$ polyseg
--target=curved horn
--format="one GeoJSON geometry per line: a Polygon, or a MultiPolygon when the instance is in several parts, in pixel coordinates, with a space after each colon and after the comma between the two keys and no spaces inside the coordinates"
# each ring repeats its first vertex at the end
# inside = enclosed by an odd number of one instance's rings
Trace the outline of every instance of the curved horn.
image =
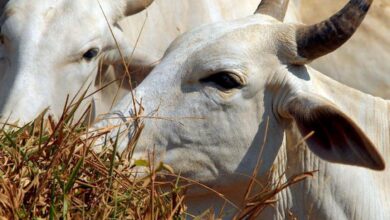
{"type": "Polygon", "coordinates": [[[152,4],[154,0],[126,0],[126,6],[125,15],[127,16],[135,14],[145,9],[151,4],[152,4]]]}
{"type": "Polygon", "coordinates": [[[255,12],[256,15],[256,13],[269,15],[275,18],[280,21],[284,21],[283,20],[285,16],[289,0],[262,0],[257,9],[255,12]]]}
{"type": "Polygon", "coordinates": [[[348,4],[345,7],[328,19],[314,25],[308,26],[301,26],[297,28],[296,33],[297,51],[299,56],[308,60],[312,60],[329,53],[333,51],[345,43],[355,32],[361,23],[370,7],[373,0],[350,0],[348,4]]]}

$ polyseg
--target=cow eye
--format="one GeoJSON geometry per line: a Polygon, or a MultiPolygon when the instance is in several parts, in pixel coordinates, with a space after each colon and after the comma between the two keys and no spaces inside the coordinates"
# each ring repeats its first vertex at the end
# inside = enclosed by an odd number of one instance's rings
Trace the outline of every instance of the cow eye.
{"type": "Polygon", "coordinates": [[[207,77],[200,80],[200,82],[207,83],[207,82],[211,82],[215,84],[221,88],[225,90],[228,90],[241,87],[242,85],[237,75],[236,74],[225,71],[221,72],[219,72],[207,77]]]}
{"type": "Polygon", "coordinates": [[[2,32],[2,27],[0,27],[0,44],[2,44],[3,45],[5,41],[4,36],[2,32]]]}
{"type": "Polygon", "coordinates": [[[88,61],[89,61],[96,57],[99,53],[99,49],[97,48],[93,48],[91,49],[90,49],[86,52],[83,54],[83,58],[88,61]]]}

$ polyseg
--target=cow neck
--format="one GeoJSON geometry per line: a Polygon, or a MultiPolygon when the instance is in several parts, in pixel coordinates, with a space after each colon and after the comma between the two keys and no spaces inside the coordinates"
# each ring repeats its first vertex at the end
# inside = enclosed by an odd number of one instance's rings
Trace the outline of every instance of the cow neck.
{"type": "Polygon", "coordinates": [[[288,218],[288,211],[294,216],[300,218],[321,219],[353,219],[357,216],[366,219],[386,219],[390,219],[390,190],[387,185],[390,180],[389,168],[390,164],[390,102],[361,92],[343,85],[308,67],[307,69],[310,76],[310,82],[311,86],[315,85],[315,92],[331,101],[342,111],[355,121],[375,145],[386,161],[386,171],[379,172],[359,167],[330,163],[320,159],[309,150],[305,143],[297,144],[302,140],[302,136],[294,124],[286,130],[286,150],[281,150],[278,156],[284,159],[276,162],[284,162],[284,165],[277,165],[286,168],[285,177],[308,171],[318,170],[313,178],[300,183],[278,195],[279,201],[273,215],[283,218],[288,218]]]}

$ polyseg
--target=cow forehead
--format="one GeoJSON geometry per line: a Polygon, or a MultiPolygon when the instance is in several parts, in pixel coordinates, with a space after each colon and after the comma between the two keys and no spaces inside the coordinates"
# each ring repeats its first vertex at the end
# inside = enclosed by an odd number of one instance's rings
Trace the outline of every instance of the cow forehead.
{"type": "Polygon", "coordinates": [[[64,49],[69,50],[69,53],[77,53],[82,46],[95,38],[99,37],[103,29],[107,27],[105,19],[97,1],[95,0],[72,1],[66,0],[38,0],[18,1],[11,1],[7,6],[5,13],[5,24],[3,27],[3,33],[10,36],[12,41],[21,48],[31,52],[31,50],[42,50],[42,48],[50,48],[51,50],[60,49],[64,49]],[[67,42],[67,47],[58,42],[67,42]]]}
{"type": "Polygon", "coordinates": [[[249,54],[260,49],[267,50],[269,45],[273,48],[269,41],[272,41],[272,32],[275,32],[275,27],[271,24],[282,24],[269,16],[256,15],[249,18],[234,21],[222,22],[201,27],[187,33],[183,35],[173,42],[165,54],[164,65],[159,65],[162,67],[169,67],[171,63],[176,64],[181,61],[185,63],[185,65],[190,64],[191,68],[199,69],[206,68],[211,69],[220,67],[223,68],[225,64],[233,64],[230,66],[237,66],[249,54]]]}
{"type": "Polygon", "coordinates": [[[262,25],[267,27],[262,30],[266,32],[268,27],[269,29],[272,24],[281,24],[278,21],[268,16],[260,15],[255,15],[248,18],[239,19],[234,21],[226,21],[218,22],[213,24],[202,26],[186,33],[176,39],[170,46],[166,52],[166,56],[174,51],[176,51],[173,53],[178,54],[183,53],[188,55],[207,47],[213,44],[223,43],[223,41],[228,41],[234,37],[234,36],[246,31],[250,31],[251,28],[257,29],[261,29],[262,25]]]}
{"type": "MultiPolygon", "coordinates": [[[[72,0],[31,0],[27,1],[23,0],[10,0],[6,7],[6,11],[10,12],[14,11],[15,12],[22,10],[28,14],[34,13],[36,12],[41,13],[53,8],[59,9],[63,9],[63,11],[70,10],[74,10],[78,11],[83,10],[88,11],[92,11],[100,8],[99,5],[99,1],[93,0],[74,1],[72,0]]],[[[101,0],[101,4],[103,8],[107,8],[108,5],[114,5],[112,4],[107,4],[105,0],[101,0]]]]}
{"type": "Polygon", "coordinates": [[[76,28],[78,27],[74,24],[79,24],[85,20],[94,21],[99,20],[99,22],[104,21],[102,10],[106,13],[109,20],[112,16],[113,10],[117,4],[115,3],[110,4],[103,0],[101,4],[102,8],[99,5],[99,1],[93,0],[74,1],[72,0],[30,0],[28,1],[18,0],[10,1],[7,5],[4,14],[6,19],[16,15],[18,22],[25,23],[33,23],[39,20],[47,25],[53,23],[72,24],[76,28]]]}

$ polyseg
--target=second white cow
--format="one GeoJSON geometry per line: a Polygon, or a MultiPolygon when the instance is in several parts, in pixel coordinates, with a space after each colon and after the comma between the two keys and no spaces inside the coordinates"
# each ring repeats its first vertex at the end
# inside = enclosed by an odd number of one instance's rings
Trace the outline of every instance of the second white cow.
{"type": "Polygon", "coordinates": [[[100,6],[96,0],[73,1],[69,0],[54,1],[50,0],[10,0],[1,2],[1,18],[0,23],[1,27],[0,42],[0,117],[2,122],[8,118],[11,123],[15,121],[26,122],[30,121],[48,106],[57,117],[61,114],[68,93],[72,97],[76,95],[77,91],[85,89],[90,83],[94,82],[96,75],[100,58],[107,53],[117,54],[116,43],[110,33],[109,24],[112,26],[114,34],[119,38],[124,34],[115,24],[124,17],[136,13],[144,8],[153,1],[139,0],[120,0],[116,1],[100,0],[100,6]],[[106,12],[107,22],[104,17],[102,11],[106,12]]]}

